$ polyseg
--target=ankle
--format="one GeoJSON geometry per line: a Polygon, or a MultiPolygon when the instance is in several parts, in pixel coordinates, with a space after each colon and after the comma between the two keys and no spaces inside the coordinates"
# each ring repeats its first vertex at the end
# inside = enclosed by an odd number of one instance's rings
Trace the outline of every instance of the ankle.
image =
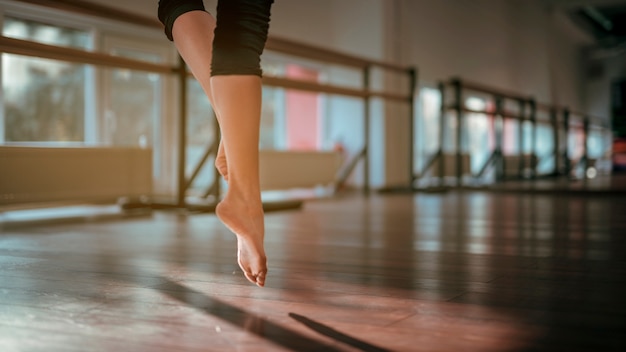
{"type": "Polygon", "coordinates": [[[228,192],[224,198],[218,205],[221,211],[225,211],[229,213],[234,212],[241,214],[246,214],[247,218],[248,217],[254,218],[260,216],[262,217],[264,212],[260,198],[252,197],[246,198],[244,195],[228,192]]]}
{"type": "Polygon", "coordinates": [[[261,204],[261,196],[260,191],[256,190],[242,190],[241,187],[236,187],[231,184],[228,189],[224,198],[224,200],[238,204],[246,204],[252,206],[261,204]]]}

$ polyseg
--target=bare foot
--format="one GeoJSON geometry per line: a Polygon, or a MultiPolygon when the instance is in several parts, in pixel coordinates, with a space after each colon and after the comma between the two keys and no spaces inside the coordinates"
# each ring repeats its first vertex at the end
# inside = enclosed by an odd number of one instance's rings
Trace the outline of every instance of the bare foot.
{"type": "Polygon", "coordinates": [[[215,166],[224,179],[224,180],[228,182],[228,170],[226,158],[224,149],[224,145],[222,140],[220,140],[218,150],[215,161],[215,166]]]}
{"type": "Polygon", "coordinates": [[[264,233],[264,223],[262,206],[259,200],[257,206],[251,206],[250,203],[242,199],[238,200],[234,199],[227,194],[226,198],[216,206],[216,213],[219,218],[230,230],[236,234],[238,246],[238,263],[244,274],[249,281],[263,288],[267,272],[266,258],[263,243],[264,233]]]}

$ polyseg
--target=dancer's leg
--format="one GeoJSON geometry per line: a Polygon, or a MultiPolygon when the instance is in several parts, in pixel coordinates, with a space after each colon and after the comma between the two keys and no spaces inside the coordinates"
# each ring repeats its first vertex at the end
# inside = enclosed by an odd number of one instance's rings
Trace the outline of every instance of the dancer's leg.
{"type": "Polygon", "coordinates": [[[259,157],[258,152],[261,106],[261,76],[260,57],[266,41],[270,18],[270,8],[273,0],[219,0],[217,7],[217,19],[213,47],[214,51],[211,69],[211,89],[220,115],[228,168],[229,187],[225,198],[217,207],[216,212],[222,221],[238,236],[238,261],[247,278],[260,286],[264,286],[267,269],[263,244],[264,238],[264,221],[259,182],[259,157]]]}
{"type": "MultiPolygon", "coordinates": [[[[212,60],[212,47],[215,24],[215,18],[205,11],[192,11],[180,15],[176,20],[172,29],[172,34],[174,42],[179,52],[191,70],[194,76],[201,86],[209,99],[218,119],[221,128],[220,114],[218,113],[212,91],[210,81],[211,73],[210,64],[212,60]]],[[[227,163],[225,155],[223,137],[220,141],[217,156],[215,161],[215,165],[221,175],[228,181],[228,176],[227,163]]]]}
{"type": "Polygon", "coordinates": [[[173,26],[173,37],[179,51],[211,100],[219,118],[222,134],[222,140],[228,166],[227,172],[229,184],[227,195],[215,211],[224,224],[237,234],[238,244],[238,263],[248,279],[260,286],[264,285],[267,271],[266,260],[263,244],[264,232],[263,213],[259,187],[258,156],[259,126],[261,107],[261,84],[260,77],[256,75],[220,75],[211,78],[207,63],[212,55],[209,32],[213,25],[212,17],[207,12],[193,11],[179,16],[173,26]]]}
{"type": "Polygon", "coordinates": [[[264,223],[259,182],[259,159],[258,154],[260,117],[261,109],[261,77],[250,75],[212,76],[211,83],[215,100],[222,117],[222,129],[226,143],[225,149],[228,166],[229,187],[226,196],[216,209],[217,214],[223,222],[227,226],[238,236],[238,262],[248,279],[260,286],[264,285],[267,270],[265,253],[263,245],[264,237],[264,223]]]}

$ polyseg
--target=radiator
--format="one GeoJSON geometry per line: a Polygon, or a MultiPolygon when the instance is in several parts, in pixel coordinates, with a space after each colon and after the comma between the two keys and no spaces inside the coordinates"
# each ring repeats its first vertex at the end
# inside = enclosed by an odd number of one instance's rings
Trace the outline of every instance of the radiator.
{"type": "MultiPolygon", "coordinates": [[[[457,155],[453,154],[445,153],[443,157],[444,171],[444,177],[453,177],[457,175],[457,155]]],[[[466,175],[470,174],[471,170],[470,165],[470,155],[465,153],[461,155],[462,175],[466,175]]],[[[430,169],[434,176],[439,176],[439,163],[441,162],[441,158],[437,158],[434,162],[430,169]]]]}
{"type": "Polygon", "coordinates": [[[261,188],[264,190],[283,190],[293,188],[309,188],[321,185],[329,185],[334,182],[338,171],[342,164],[342,157],[340,153],[336,152],[304,151],[285,151],[263,150],[260,153],[260,176],[261,188]]]}
{"type": "Polygon", "coordinates": [[[99,148],[85,147],[51,148],[39,147],[0,146],[0,207],[7,207],[41,203],[104,202],[115,201],[121,197],[131,197],[150,196],[152,192],[152,153],[150,149],[106,147],[99,148]]]}
{"type": "MultiPolygon", "coordinates": [[[[522,157],[524,161],[525,168],[532,170],[536,167],[538,163],[538,157],[534,154],[523,154],[522,156],[518,155],[507,155],[503,156],[504,168],[504,176],[519,176],[519,168],[522,157]]],[[[524,170],[521,171],[524,172],[524,170]]]]}

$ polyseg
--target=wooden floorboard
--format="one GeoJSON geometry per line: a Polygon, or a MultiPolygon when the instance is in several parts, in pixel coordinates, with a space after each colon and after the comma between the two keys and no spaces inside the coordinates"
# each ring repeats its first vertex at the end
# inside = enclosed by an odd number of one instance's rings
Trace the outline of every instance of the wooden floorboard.
{"type": "Polygon", "coordinates": [[[163,211],[147,216],[108,221],[21,225],[3,229],[0,235],[0,351],[556,351],[626,351],[626,199],[617,195],[549,192],[543,193],[458,191],[439,194],[389,194],[366,197],[354,195],[307,202],[298,210],[266,214],[266,242],[270,270],[266,288],[256,288],[246,281],[235,263],[236,240],[212,214],[185,214],[163,211]]]}

